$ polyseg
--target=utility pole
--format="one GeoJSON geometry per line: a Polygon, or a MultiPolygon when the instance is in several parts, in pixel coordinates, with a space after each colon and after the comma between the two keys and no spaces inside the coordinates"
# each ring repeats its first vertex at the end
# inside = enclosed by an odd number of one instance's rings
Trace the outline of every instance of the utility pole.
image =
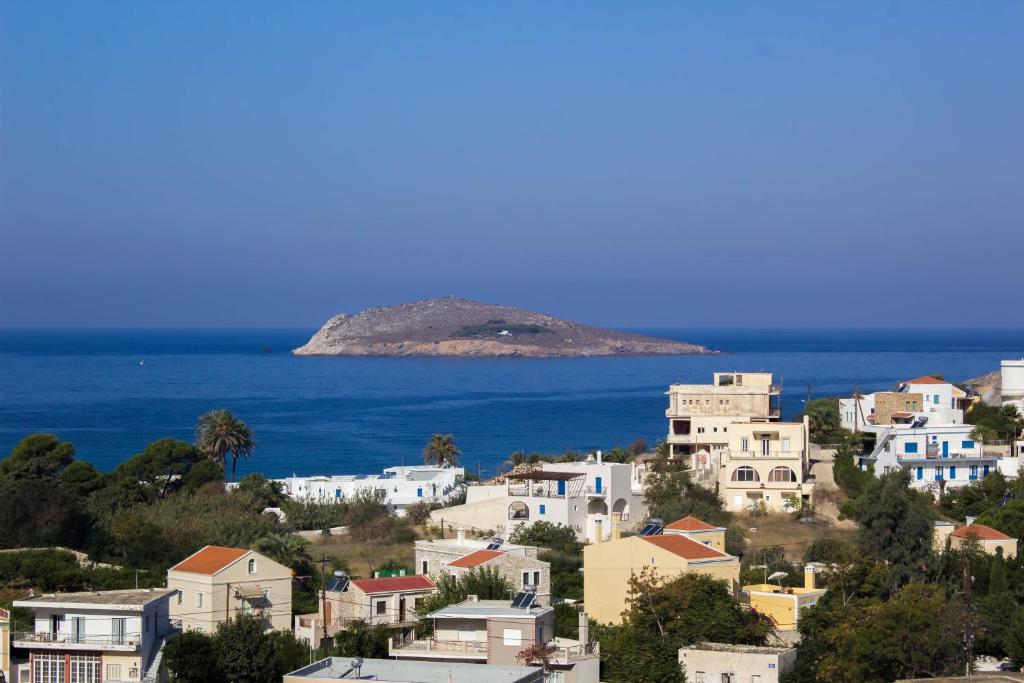
{"type": "Polygon", "coordinates": [[[807,394],[806,403],[808,407],[812,399],[812,385],[808,383],[807,388],[807,394]]]}
{"type": "Polygon", "coordinates": [[[327,620],[326,601],[326,569],[329,559],[326,555],[322,555],[318,561],[320,565],[322,582],[321,591],[321,611],[322,637],[320,642],[321,646],[328,636],[326,618],[327,620]]]}
{"type": "Polygon", "coordinates": [[[967,658],[966,669],[966,675],[970,677],[973,667],[973,639],[974,635],[973,630],[972,593],[972,588],[973,578],[970,574],[970,563],[965,559],[963,573],[963,588],[967,613],[965,621],[965,645],[967,658]]]}
{"type": "Polygon", "coordinates": [[[858,420],[860,409],[860,398],[859,385],[855,383],[853,397],[854,395],[854,433],[859,432],[859,418],[858,420]]]}

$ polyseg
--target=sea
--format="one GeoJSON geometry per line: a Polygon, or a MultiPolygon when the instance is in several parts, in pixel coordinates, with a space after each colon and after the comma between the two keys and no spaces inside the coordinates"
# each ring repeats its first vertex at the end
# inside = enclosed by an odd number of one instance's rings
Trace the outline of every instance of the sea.
{"type": "Polygon", "coordinates": [[[453,433],[466,469],[488,476],[514,451],[553,453],[607,449],[642,439],[653,445],[666,434],[666,391],[671,383],[709,383],[713,371],[772,371],[783,385],[783,417],[796,417],[806,399],[851,394],[856,384],[863,391],[884,390],[905,379],[936,372],[955,382],[997,370],[1001,359],[1024,357],[1024,330],[672,329],[628,330],[702,344],[722,352],[717,355],[538,359],[295,357],[288,352],[307,341],[314,329],[252,329],[232,330],[0,330],[0,456],[9,452],[26,434],[50,432],[76,445],[76,456],[108,471],[158,438],[193,439],[198,416],[212,409],[228,408],[251,426],[258,444],[251,460],[239,463],[239,475],[257,471],[269,476],[375,473],[388,466],[422,463],[422,448],[433,433],[453,433]]]}

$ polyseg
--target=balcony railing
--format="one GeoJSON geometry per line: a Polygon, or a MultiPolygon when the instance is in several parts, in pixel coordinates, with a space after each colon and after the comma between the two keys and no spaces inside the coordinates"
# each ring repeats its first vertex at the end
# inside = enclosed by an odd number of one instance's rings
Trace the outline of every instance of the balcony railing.
{"type": "Polygon", "coordinates": [[[20,642],[36,644],[86,645],[99,647],[112,646],[137,647],[141,642],[141,633],[131,633],[120,635],[98,635],[88,634],[80,635],[65,633],[37,632],[14,632],[11,638],[12,642],[20,642]]]}
{"type": "Polygon", "coordinates": [[[732,459],[802,459],[804,451],[802,450],[773,450],[766,454],[759,450],[726,450],[725,453],[732,459]]]}
{"type": "Polygon", "coordinates": [[[556,648],[554,656],[558,661],[563,662],[574,661],[600,655],[600,647],[599,642],[594,641],[589,643],[573,646],[556,648]]]}
{"type": "Polygon", "coordinates": [[[457,641],[425,639],[421,640],[404,640],[397,636],[391,643],[391,651],[400,651],[404,654],[430,653],[458,655],[483,656],[487,655],[486,643],[474,641],[457,641]]]}

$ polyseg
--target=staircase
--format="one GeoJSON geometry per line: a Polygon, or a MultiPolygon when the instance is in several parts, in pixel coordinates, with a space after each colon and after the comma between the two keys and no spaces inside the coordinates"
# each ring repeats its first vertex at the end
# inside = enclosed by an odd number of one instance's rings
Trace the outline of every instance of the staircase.
{"type": "Polygon", "coordinates": [[[172,631],[161,639],[158,645],[150,655],[150,659],[145,666],[143,675],[141,679],[142,683],[161,683],[160,673],[164,651],[166,646],[170,639],[177,635],[178,631],[172,631]]]}

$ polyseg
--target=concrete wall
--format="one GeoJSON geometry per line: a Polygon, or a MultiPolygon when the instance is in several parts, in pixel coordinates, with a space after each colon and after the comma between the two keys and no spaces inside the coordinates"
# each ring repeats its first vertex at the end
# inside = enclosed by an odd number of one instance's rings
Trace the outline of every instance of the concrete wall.
{"type": "MultiPolygon", "coordinates": [[[[1011,558],[1016,556],[1017,552],[1017,539],[1009,539],[1007,540],[976,540],[980,548],[988,554],[995,555],[998,549],[1002,549],[1004,558],[1011,558]]],[[[962,548],[966,543],[966,539],[955,536],[950,536],[950,548],[962,548]]]]}
{"type": "Polygon", "coordinates": [[[796,659],[796,650],[791,648],[745,648],[737,647],[726,650],[704,649],[697,646],[679,649],[679,660],[686,673],[687,682],[721,683],[723,674],[731,674],[731,683],[779,683],[781,677],[792,668],[796,659]]]}
{"type": "Polygon", "coordinates": [[[538,642],[545,643],[554,638],[553,625],[553,611],[535,619],[493,618],[487,619],[487,636],[489,640],[488,664],[507,665],[523,665],[517,658],[520,651],[538,642]],[[515,641],[515,633],[519,633],[519,641],[515,641]],[[506,635],[511,637],[506,643],[506,635]]]}
{"type": "Polygon", "coordinates": [[[924,398],[921,393],[875,392],[875,425],[892,424],[892,414],[900,412],[907,412],[916,413],[924,410],[924,398]]]}

